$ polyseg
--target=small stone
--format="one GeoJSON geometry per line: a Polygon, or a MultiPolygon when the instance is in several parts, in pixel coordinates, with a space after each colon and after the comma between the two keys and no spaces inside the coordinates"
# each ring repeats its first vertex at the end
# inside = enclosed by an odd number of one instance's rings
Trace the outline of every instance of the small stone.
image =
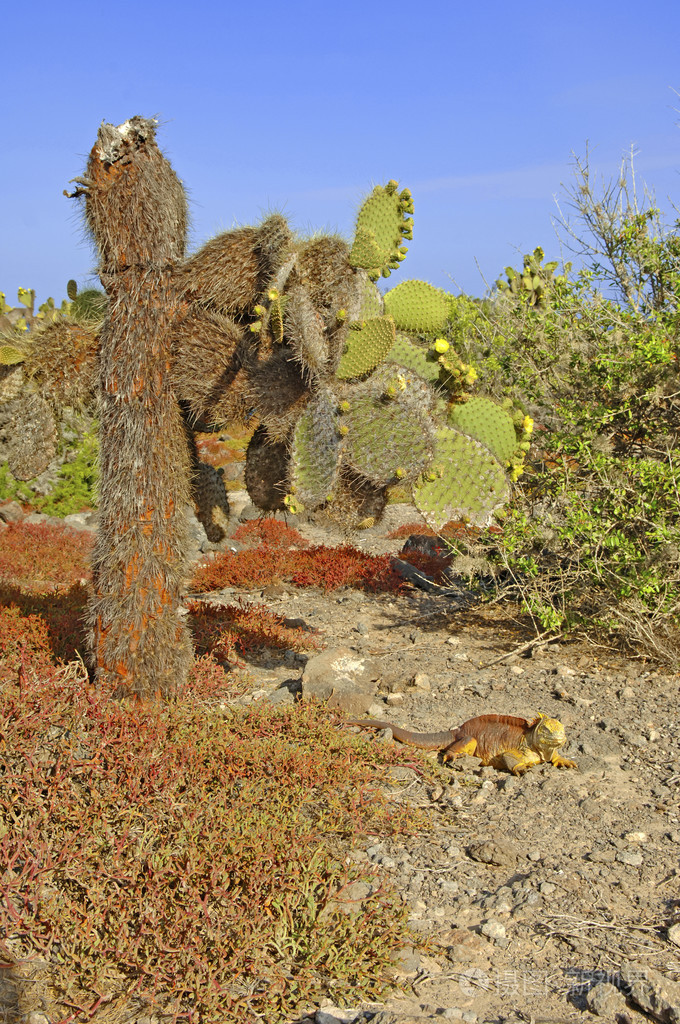
{"type": "Polygon", "coordinates": [[[626,1001],[622,994],[613,984],[606,982],[599,982],[587,993],[586,1002],[589,1010],[595,1014],[612,1020],[616,1019],[616,1015],[626,1010],[626,1001]]]}
{"type": "Polygon", "coordinates": [[[680,946],[680,923],[677,923],[668,928],[667,934],[668,940],[677,946],[680,946]]]}
{"type": "Polygon", "coordinates": [[[556,890],[557,886],[553,883],[546,881],[541,883],[539,887],[539,891],[544,895],[548,896],[553,894],[556,890]]]}
{"type": "Polygon", "coordinates": [[[489,919],[481,925],[481,933],[492,940],[499,940],[506,937],[506,928],[502,923],[494,919],[489,919]]]}
{"type": "Polygon", "coordinates": [[[656,742],[659,738],[660,734],[657,729],[652,728],[647,731],[647,738],[649,742],[656,742]]]}
{"type": "Polygon", "coordinates": [[[517,676],[521,676],[525,674],[525,670],[519,665],[511,665],[510,670],[510,674],[517,676]]]}
{"type": "Polygon", "coordinates": [[[616,860],[619,862],[632,867],[640,867],[643,863],[643,856],[638,850],[623,850],[616,854],[616,860]]]}
{"type": "Polygon", "coordinates": [[[635,690],[630,686],[624,686],[619,692],[618,696],[622,699],[626,700],[633,699],[636,695],[635,690]]]}
{"type": "Polygon", "coordinates": [[[430,692],[431,688],[430,678],[425,672],[417,672],[414,677],[412,684],[415,689],[425,692],[430,692]]]}
{"type": "Polygon", "coordinates": [[[317,1010],[314,1019],[316,1024],[352,1024],[356,1021],[361,1021],[365,1019],[363,1012],[358,1009],[351,1009],[329,1006],[317,1010]]]}
{"type": "Polygon", "coordinates": [[[8,501],[0,504],[0,519],[8,523],[13,522],[17,522],[24,518],[24,512],[19,502],[15,501],[8,501]]]}
{"type": "Polygon", "coordinates": [[[513,846],[507,842],[485,841],[470,845],[467,849],[468,856],[473,860],[483,863],[501,867],[511,868],[516,865],[517,855],[513,846]]]}
{"type": "Polygon", "coordinates": [[[403,693],[389,693],[385,699],[387,705],[392,706],[397,706],[403,704],[405,699],[403,693]]]}
{"type": "Polygon", "coordinates": [[[641,831],[632,831],[634,832],[629,832],[624,835],[624,839],[629,842],[634,843],[644,843],[647,841],[648,837],[646,833],[641,831]]]}

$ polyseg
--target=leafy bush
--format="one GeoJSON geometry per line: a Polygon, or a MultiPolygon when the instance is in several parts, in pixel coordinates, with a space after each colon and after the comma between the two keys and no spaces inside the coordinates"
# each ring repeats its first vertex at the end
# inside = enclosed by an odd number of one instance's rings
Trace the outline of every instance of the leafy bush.
{"type": "Polygon", "coordinates": [[[536,424],[535,440],[513,503],[503,519],[502,543],[486,543],[487,552],[508,592],[519,596],[539,627],[560,632],[574,629],[677,664],[680,657],[680,469],[677,458],[680,418],[677,360],[679,318],[677,298],[680,287],[680,243],[675,233],[653,238],[645,230],[659,211],[631,212],[621,220],[608,219],[617,236],[611,247],[621,282],[619,301],[628,294],[632,300],[621,305],[598,290],[615,280],[616,272],[595,264],[569,280],[558,276],[535,305],[506,288],[477,305],[473,332],[467,334],[461,354],[476,366],[481,386],[500,395],[508,390],[520,397],[536,424]]]}
{"type": "Polygon", "coordinates": [[[96,507],[97,503],[98,462],[98,443],[95,435],[88,433],[80,439],[73,458],[64,462],[58,471],[57,483],[46,497],[33,497],[32,504],[36,509],[49,515],[63,517],[67,515],[96,507]]]}
{"type": "Polygon", "coordinates": [[[66,459],[58,469],[56,482],[47,494],[36,493],[32,486],[33,481],[17,481],[9,469],[7,462],[0,464],[0,501],[16,500],[23,504],[30,505],[33,510],[60,517],[97,507],[98,443],[95,434],[87,432],[73,441],[67,448],[66,459]]]}

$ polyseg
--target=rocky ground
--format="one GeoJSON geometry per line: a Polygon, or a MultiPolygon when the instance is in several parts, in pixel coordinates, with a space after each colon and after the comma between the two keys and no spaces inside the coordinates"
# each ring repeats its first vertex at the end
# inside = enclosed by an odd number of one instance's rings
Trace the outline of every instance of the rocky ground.
{"type": "MultiPolygon", "coordinates": [[[[442,770],[438,786],[424,785],[417,770],[409,767],[394,770],[392,797],[429,807],[431,827],[408,842],[365,842],[352,853],[390,874],[408,907],[412,933],[431,939],[428,955],[408,951],[394,970],[404,989],[381,1006],[357,1007],[354,1014],[327,1007],[316,1013],[317,1024],[373,1018],[374,1024],[427,1018],[475,1021],[592,1020],[595,1012],[608,1021],[645,1020],[644,1006],[663,1020],[680,1021],[680,677],[666,675],[651,664],[623,659],[591,645],[553,643],[524,647],[531,636],[514,615],[514,607],[461,608],[455,598],[414,590],[400,598],[349,591],[327,595],[280,586],[249,596],[320,631],[328,650],[317,659],[292,654],[287,663],[254,669],[252,700],[287,701],[308,688],[335,688],[338,706],[420,731],[442,730],[481,713],[495,712],[531,717],[539,710],[564,722],[568,738],[567,755],[578,762],[577,771],[544,765],[518,778],[481,766],[471,757],[442,770]],[[343,687],[329,668],[329,652],[345,648],[368,666],[343,687]]],[[[410,508],[394,506],[381,526],[357,536],[352,542],[374,553],[397,552],[403,542],[384,537],[401,522],[417,520],[410,508]]],[[[295,524],[313,542],[339,540],[308,526],[295,524]]],[[[375,742],[394,742],[388,733],[376,735],[375,742]]]]}
{"type": "MultiPolygon", "coordinates": [[[[280,585],[247,596],[318,631],[326,647],[320,661],[293,653],[250,667],[253,688],[242,700],[281,703],[324,690],[342,713],[384,719],[417,731],[443,730],[476,715],[493,712],[533,717],[538,710],[563,721],[569,741],[565,753],[579,763],[576,770],[543,765],[516,779],[467,758],[439,770],[439,784],[425,783],[406,747],[403,765],[384,781],[391,798],[427,807],[430,827],[406,842],[371,840],[358,845],[351,855],[390,875],[408,908],[410,932],[429,941],[426,953],[408,949],[393,970],[401,990],[382,1005],[358,1006],[351,1011],[322,1006],[313,1019],[319,1024],[371,1019],[376,1024],[434,1019],[555,1022],[593,1020],[593,1013],[608,1021],[680,1021],[680,680],[643,661],[626,660],[592,644],[536,643],[511,606],[464,607],[453,597],[414,589],[401,598],[348,591],[327,594],[280,585]],[[344,651],[346,671],[342,683],[330,662],[344,651]]],[[[413,509],[392,505],[382,526],[360,534],[353,542],[371,552],[397,552],[404,542],[385,539],[396,524],[417,520],[413,509]]],[[[294,524],[314,542],[339,542],[319,526],[294,524]]],[[[233,520],[251,515],[245,494],[232,496],[233,520]]],[[[373,734],[373,742],[394,742],[389,732],[373,734]]],[[[369,886],[356,897],[371,899],[369,886]]]]}

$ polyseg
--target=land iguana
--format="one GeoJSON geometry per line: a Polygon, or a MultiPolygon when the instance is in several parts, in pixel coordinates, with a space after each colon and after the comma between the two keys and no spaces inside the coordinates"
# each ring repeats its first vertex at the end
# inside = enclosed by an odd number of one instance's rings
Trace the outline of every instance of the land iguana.
{"type": "Polygon", "coordinates": [[[519,775],[538,763],[548,762],[558,767],[577,768],[576,763],[556,753],[567,741],[562,723],[539,712],[537,717],[531,721],[518,717],[496,714],[483,715],[473,718],[454,728],[435,733],[417,733],[406,730],[387,722],[372,720],[346,722],[347,725],[373,729],[389,729],[399,742],[427,750],[441,750],[445,762],[467,754],[480,758],[482,764],[519,775]]]}

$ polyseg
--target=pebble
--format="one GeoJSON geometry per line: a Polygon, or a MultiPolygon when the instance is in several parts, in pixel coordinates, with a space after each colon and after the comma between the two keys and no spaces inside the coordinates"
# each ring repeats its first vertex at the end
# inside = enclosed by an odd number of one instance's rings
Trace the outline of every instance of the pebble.
{"type": "Polygon", "coordinates": [[[589,1010],[596,1015],[613,1020],[617,1019],[618,1014],[626,1010],[626,1001],[622,994],[613,984],[606,982],[599,982],[587,993],[586,1002],[589,1010]]]}
{"type": "Polygon", "coordinates": [[[616,860],[626,865],[631,866],[638,867],[643,864],[643,856],[638,850],[625,850],[616,854],[616,860]]]}
{"type": "Polygon", "coordinates": [[[668,928],[667,935],[670,942],[677,946],[680,946],[680,923],[677,923],[668,928]]]}
{"type": "Polygon", "coordinates": [[[624,839],[629,842],[634,843],[644,843],[647,841],[648,837],[646,833],[641,831],[632,831],[624,834],[624,839]]]}
{"type": "Polygon", "coordinates": [[[498,940],[506,938],[506,929],[504,925],[495,919],[490,918],[481,925],[481,933],[492,940],[498,940]]]}
{"type": "Polygon", "coordinates": [[[351,1024],[355,1021],[361,1020],[364,1015],[360,1010],[335,1007],[326,1007],[317,1010],[315,1016],[315,1024],[351,1024]]]}
{"type": "Polygon", "coordinates": [[[413,679],[412,685],[417,690],[425,692],[430,692],[431,688],[430,678],[425,672],[417,672],[413,679]]]}

